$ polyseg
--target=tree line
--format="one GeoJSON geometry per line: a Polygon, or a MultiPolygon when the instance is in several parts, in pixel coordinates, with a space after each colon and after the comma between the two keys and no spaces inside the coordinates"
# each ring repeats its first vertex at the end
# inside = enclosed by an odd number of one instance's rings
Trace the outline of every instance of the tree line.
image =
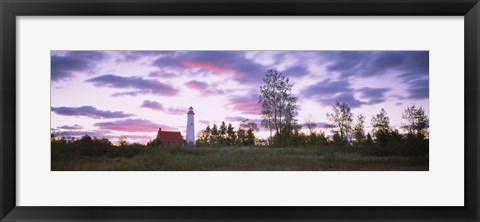
{"type": "Polygon", "coordinates": [[[224,121],[218,128],[215,123],[211,128],[209,124],[208,126],[197,135],[196,145],[199,146],[251,146],[255,145],[256,139],[254,132],[258,131],[258,127],[256,123],[248,120],[249,119],[244,119],[237,130],[233,127],[231,123],[226,124],[224,121]]]}
{"type": "Polygon", "coordinates": [[[365,129],[366,117],[362,113],[358,114],[356,118],[349,105],[338,101],[332,106],[332,110],[325,115],[331,123],[325,127],[331,129],[332,135],[327,137],[325,131],[316,131],[317,124],[312,120],[307,120],[302,126],[296,118],[298,113],[297,98],[292,93],[293,85],[286,76],[276,70],[268,70],[265,74],[260,90],[259,103],[261,107],[262,126],[269,131],[269,137],[266,141],[255,138],[254,132],[259,130],[255,123],[244,119],[237,130],[230,124],[223,123],[218,127],[214,123],[212,127],[208,126],[198,134],[197,145],[202,146],[220,145],[225,146],[242,146],[265,145],[278,147],[293,146],[320,146],[324,145],[361,146],[379,145],[383,146],[399,144],[406,142],[409,146],[413,143],[425,144],[428,139],[428,125],[429,119],[423,108],[413,105],[405,109],[402,115],[403,122],[401,128],[406,132],[402,134],[395,128],[390,126],[390,120],[384,108],[370,120],[372,128],[370,133],[365,129]],[[307,134],[300,130],[304,127],[308,129],[307,134]]]}

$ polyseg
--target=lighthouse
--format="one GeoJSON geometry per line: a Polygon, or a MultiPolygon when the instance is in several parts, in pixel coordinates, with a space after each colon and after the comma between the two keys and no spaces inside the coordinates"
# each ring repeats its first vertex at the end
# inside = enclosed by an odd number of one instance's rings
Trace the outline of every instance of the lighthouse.
{"type": "Polygon", "coordinates": [[[188,117],[187,118],[186,137],[186,143],[189,144],[195,144],[194,123],[194,114],[195,114],[192,107],[190,107],[187,114],[188,117]]]}

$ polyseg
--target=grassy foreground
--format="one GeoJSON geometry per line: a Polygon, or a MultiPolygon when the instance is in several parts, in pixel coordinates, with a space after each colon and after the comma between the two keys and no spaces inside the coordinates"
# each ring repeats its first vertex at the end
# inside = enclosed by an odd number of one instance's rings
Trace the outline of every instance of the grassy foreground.
{"type": "Polygon", "coordinates": [[[70,155],[55,152],[52,148],[52,171],[111,171],[115,170],[126,171],[424,171],[428,170],[428,155],[393,155],[387,156],[369,155],[368,149],[347,147],[347,148],[330,146],[318,148],[313,147],[297,148],[234,147],[211,147],[207,148],[179,147],[172,148],[160,147],[143,148],[133,155],[102,155],[98,156],[70,155]]]}

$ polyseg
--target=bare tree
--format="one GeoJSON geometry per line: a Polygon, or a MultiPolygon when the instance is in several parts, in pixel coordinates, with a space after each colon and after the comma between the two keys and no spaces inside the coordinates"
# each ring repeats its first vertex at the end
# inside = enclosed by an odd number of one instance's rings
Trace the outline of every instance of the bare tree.
{"type": "Polygon", "coordinates": [[[310,134],[316,133],[314,131],[316,126],[317,126],[316,122],[311,118],[309,118],[305,120],[305,125],[309,131],[310,134]]]}

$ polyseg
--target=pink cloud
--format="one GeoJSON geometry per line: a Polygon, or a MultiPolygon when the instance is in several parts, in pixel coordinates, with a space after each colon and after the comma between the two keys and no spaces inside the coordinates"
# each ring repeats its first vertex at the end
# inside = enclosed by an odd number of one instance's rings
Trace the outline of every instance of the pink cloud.
{"type": "Polygon", "coordinates": [[[116,131],[127,132],[156,132],[160,127],[164,130],[176,130],[175,128],[155,123],[148,120],[142,119],[127,119],[123,120],[120,120],[116,121],[106,122],[95,123],[94,125],[100,128],[100,129],[116,131]]]}
{"type": "Polygon", "coordinates": [[[169,114],[176,115],[183,115],[187,113],[187,110],[186,109],[176,108],[168,108],[165,112],[169,114]]]}
{"type": "Polygon", "coordinates": [[[208,85],[207,83],[194,80],[187,82],[186,85],[188,87],[195,90],[200,91],[198,92],[204,93],[207,89],[208,85]]]}
{"type": "Polygon", "coordinates": [[[210,85],[204,82],[194,80],[187,82],[185,85],[190,88],[199,91],[201,94],[206,95],[221,95],[225,93],[225,91],[216,88],[216,84],[210,84],[210,85]]]}
{"type": "Polygon", "coordinates": [[[207,62],[200,62],[188,61],[184,61],[183,64],[188,67],[191,68],[197,68],[209,70],[215,72],[227,72],[232,71],[232,70],[228,68],[224,68],[211,64],[207,62]]]}
{"type": "Polygon", "coordinates": [[[210,124],[209,123],[209,121],[207,120],[201,120],[198,122],[206,125],[210,124]]]}
{"type": "Polygon", "coordinates": [[[261,112],[261,108],[259,102],[258,104],[258,100],[247,98],[240,97],[230,100],[229,106],[230,105],[231,106],[233,110],[238,111],[245,114],[249,114],[256,115],[260,113],[261,112]]]}

